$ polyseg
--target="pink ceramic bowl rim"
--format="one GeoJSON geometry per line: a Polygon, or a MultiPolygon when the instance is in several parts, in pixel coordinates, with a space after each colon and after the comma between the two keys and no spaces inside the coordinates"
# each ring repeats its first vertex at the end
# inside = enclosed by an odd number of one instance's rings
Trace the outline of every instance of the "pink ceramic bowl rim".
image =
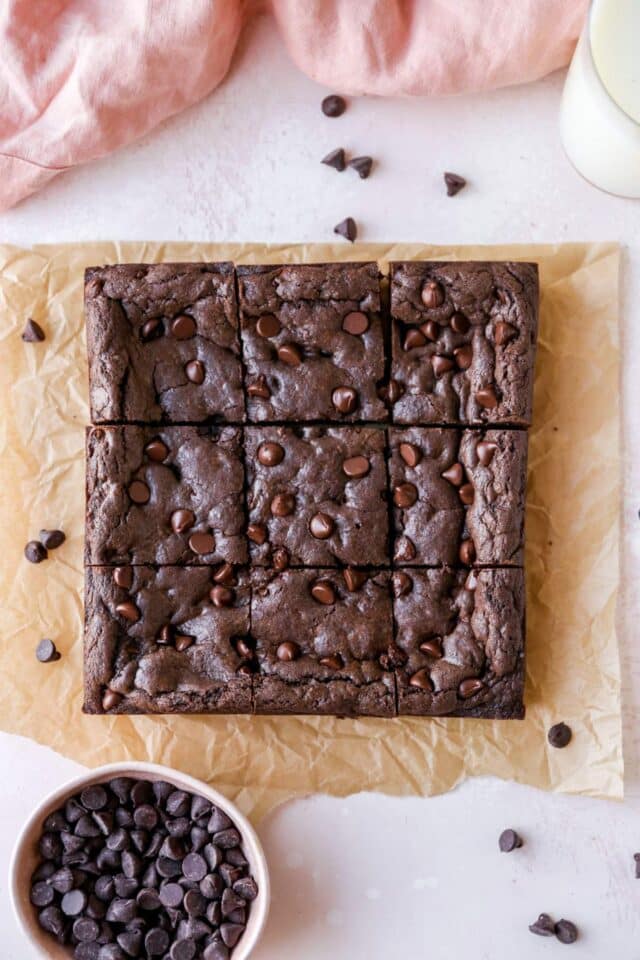
{"type": "Polygon", "coordinates": [[[246,929],[241,939],[231,954],[231,960],[246,960],[258,943],[266,922],[270,903],[270,883],[266,859],[260,842],[251,824],[232,802],[207,784],[180,771],[160,765],[143,762],[119,762],[95,768],[63,784],[47,795],[30,814],[16,841],[9,868],[9,889],[13,911],[17,922],[27,941],[40,956],[53,960],[69,960],[72,954],[38,926],[35,908],[30,904],[30,878],[39,858],[37,843],[45,817],[61,805],[66,798],[91,784],[122,776],[153,780],[166,780],[185,790],[202,795],[229,815],[242,833],[243,846],[259,889],[258,895],[252,904],[246,929]]]}

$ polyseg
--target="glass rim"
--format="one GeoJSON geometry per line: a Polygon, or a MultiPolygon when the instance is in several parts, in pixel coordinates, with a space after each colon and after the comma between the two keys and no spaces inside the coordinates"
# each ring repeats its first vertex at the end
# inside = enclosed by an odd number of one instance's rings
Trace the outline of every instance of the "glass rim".
{"type": "Polygon", "coordinates": [[[627,112],[612,95],[606,85],[601,75],[593,53],[592,42],[592,32],[593,14],[596,3],[601,2],[601,0],[590,0],[589,5],[589,10],[587,18],[587,47],[592,66],[598,82],[602,90],[610,102],[619,113],[623,117],[632,123],[636,129],[640,129],[640,121],[627,112]]]}

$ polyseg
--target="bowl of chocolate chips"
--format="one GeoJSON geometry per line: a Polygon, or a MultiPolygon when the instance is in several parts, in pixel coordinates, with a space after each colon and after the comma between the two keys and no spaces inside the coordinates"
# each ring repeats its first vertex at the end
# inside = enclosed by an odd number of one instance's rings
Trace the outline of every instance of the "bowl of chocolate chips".
{"type": "Polygon", "coordinates": [[[103,766],[69,782],[49,795],[30,816],[16,843],[10,869],[10,890],[15,914],[26,938],[42,956],[56,960],[232,960],[245,960],[258,942],[269,910],[269,879],[264,852],[252,827],[236,807],[207,784],[164,766],[133,762],[103,766]]]}

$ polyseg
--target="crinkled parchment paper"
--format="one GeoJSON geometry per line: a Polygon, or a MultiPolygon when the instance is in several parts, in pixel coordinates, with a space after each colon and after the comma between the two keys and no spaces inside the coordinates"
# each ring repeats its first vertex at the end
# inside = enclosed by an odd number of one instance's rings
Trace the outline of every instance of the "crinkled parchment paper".
{"type": "Polygon", "coordinates": [[[442,248],[416,245],[317,245],[297,246],[107,243],[20,249],[0,246],[0,372],[0,589],[3,613],[0,634],[0,728],[31,737],[89,766],[127,758],[163,762],[212,782],[256,819],[286,799],[315,791],[339,795],[365,790],[402,794],[431,794],[448,790],[468,775],[491,774],[558,791],[621,798],[623,789],[619,663],[614,618],[619,572],[618,248],[611,244],[442,248]],[[488,723],[478,720],[219,717],[86,717],[81,712],[83,585],[84,425],[89,421],[82,293],[85,266],[130,261],[234,259],[238,263],[378,258],[384,270],[389,259],[415,258],[535,259],[540,263],[542,296],[527,517],[528,639],[527,720],[488,723]],[[69,540],[37,567],[23,559],[23,545],[43,528],[64,528],[69,540]],[[546,742],[547,727],[560,719],[572,725],[575,739],[567,750],[553,750],[546,742]],[[41,637],[53,637],[63,657],[46,666],[35,661],[34,648],[41,637]],[[29,315],[47,330],[45,343],[23,344],[19,335],[29,315]]]}

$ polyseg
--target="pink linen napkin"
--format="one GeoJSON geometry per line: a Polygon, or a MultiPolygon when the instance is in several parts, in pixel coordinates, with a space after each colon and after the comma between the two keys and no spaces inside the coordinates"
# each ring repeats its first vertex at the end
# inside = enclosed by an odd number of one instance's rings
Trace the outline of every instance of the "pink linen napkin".
{"type": "MultiPolygon", "coordinates": [[[[235,0],[5,0],[0,11],[0,211],[38,190],[61,171],[106,154],[148,132],[161,121],[204,97],[222,81],[228,69],[244,21],[262,6],[235,0]]],[[[588,0],[273,0],[270,5],[292,59],[310,78],[345,94],[410,95],[439,94],[488,89],[538,78],[568,62],[585,16],[588,0]]]]}

